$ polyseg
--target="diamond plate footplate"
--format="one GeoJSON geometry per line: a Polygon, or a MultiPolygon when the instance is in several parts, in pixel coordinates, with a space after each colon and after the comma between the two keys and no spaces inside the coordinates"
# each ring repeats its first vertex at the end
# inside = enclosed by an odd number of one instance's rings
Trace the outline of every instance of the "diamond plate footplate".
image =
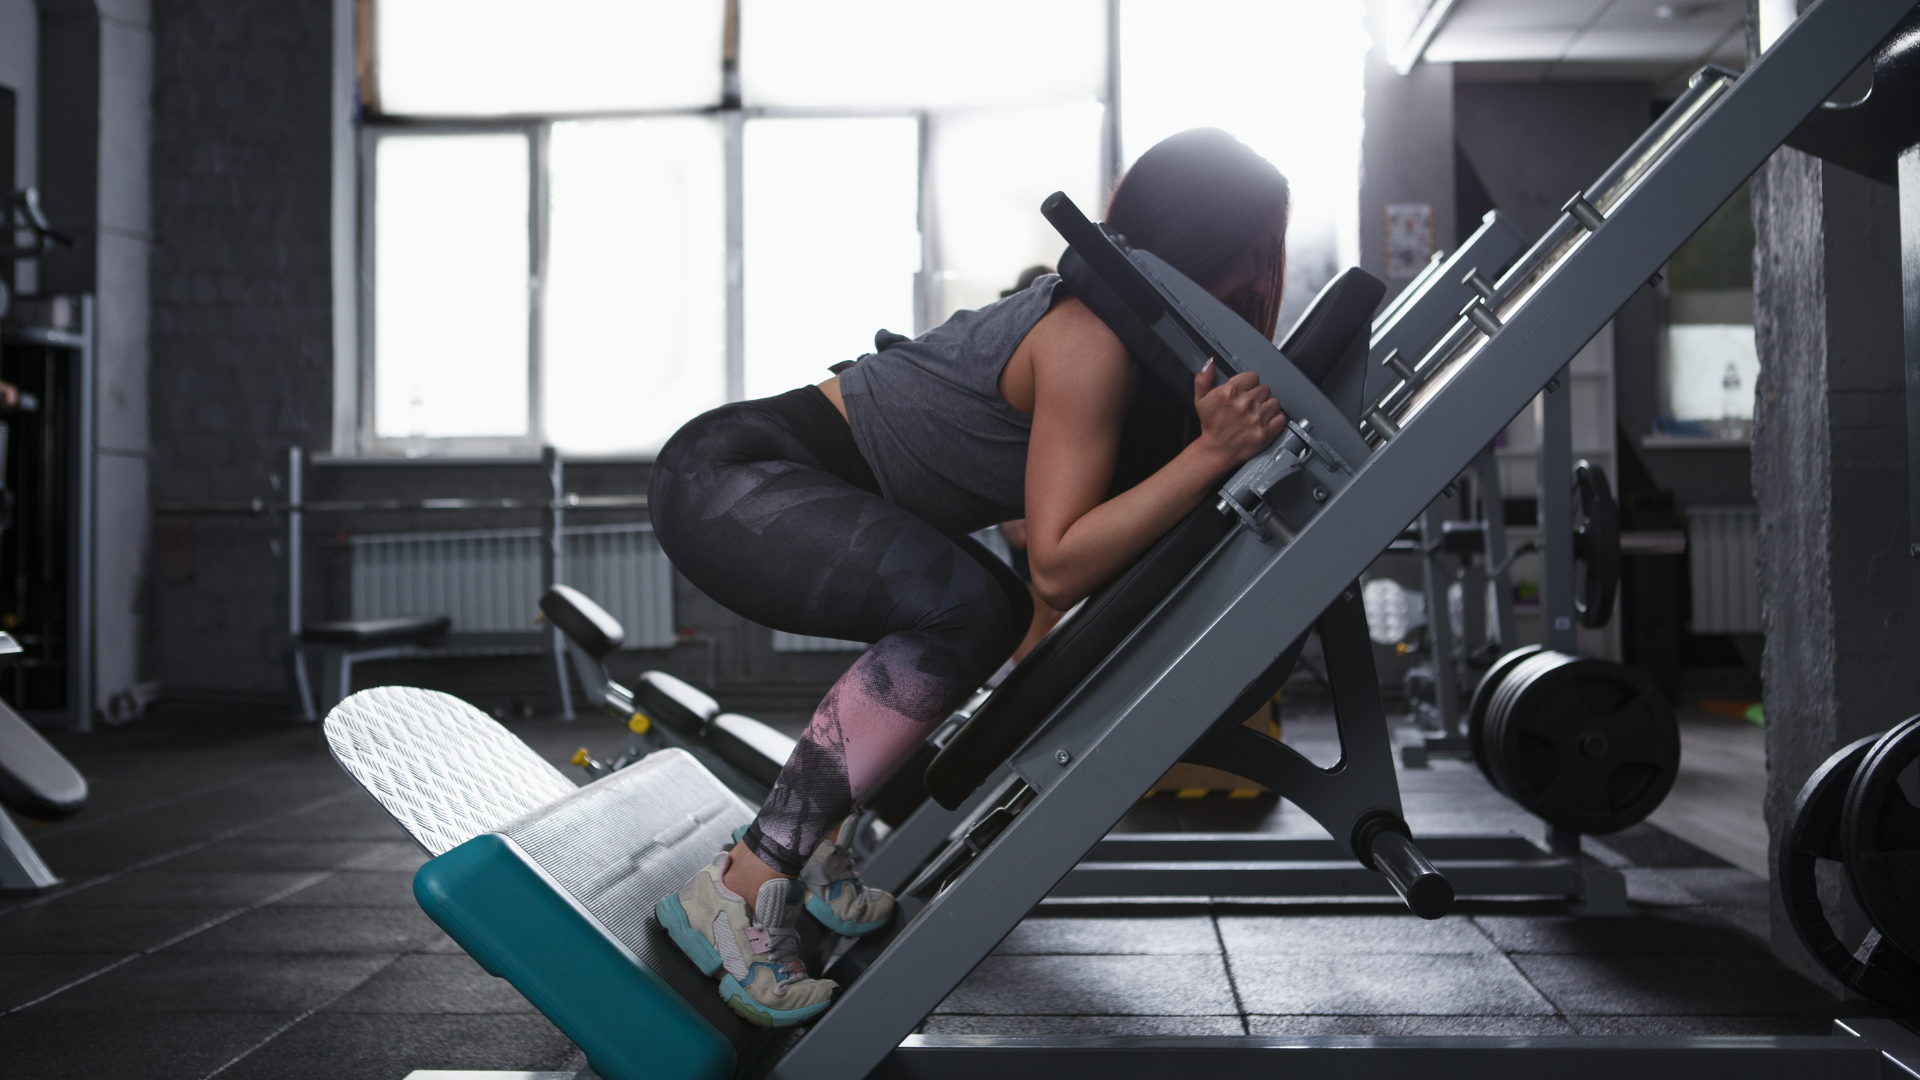
{"type": "Polygon", "coordinates": [[[755,811],[683,750],[666,748],[497,830],[508,837],[643,963],[685,999],[735,1045],[741,1061],[750,1061],[766,1030],[744,1022],[722,1002],[714,979],[701,975],[659,927],[654,911],[658,899],[679,888],[732,843],[732,830],[751,821],[755,811]]]}
{"type": "Polygon", "coordinates": [[[497,829],[576,790],[576,785],[509,731],[469,703],[441,692],[407,687],[379,687],[353,694],[328,714],[323,727],[335,760],[432,856],[439,855],[480,834],[497,829]]]}

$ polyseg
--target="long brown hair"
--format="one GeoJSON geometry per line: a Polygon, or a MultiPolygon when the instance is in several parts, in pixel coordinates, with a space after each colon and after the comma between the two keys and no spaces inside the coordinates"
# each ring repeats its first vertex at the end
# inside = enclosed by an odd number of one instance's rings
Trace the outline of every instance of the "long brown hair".
{"type": "Polygon", "coordinates": [[[1106,209],[1106,222],[1136,248],[1151,251],[1205,288],[1214,288],[1251,253],[1258,261],[1257,274],[1267,285],[1264,297],[1251,292],[1227,299],[1227,304],[1270,339],[1275,332],[1285,273],[1285,236],[1290,210],[1289,183],[1275,166],[1221,129],[1199,127],[1170,136],[1146,151],[1119,181],[1106,209]],[[1279,242],[1267,248],[1276,222],[1279,242]]]}

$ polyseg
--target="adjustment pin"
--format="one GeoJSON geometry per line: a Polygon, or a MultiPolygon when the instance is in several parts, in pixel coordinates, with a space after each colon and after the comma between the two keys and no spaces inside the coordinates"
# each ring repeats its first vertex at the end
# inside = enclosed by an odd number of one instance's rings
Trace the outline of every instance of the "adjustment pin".
{"type": "Polygon", "coordinates": [[[1401,429],[1387,413],[1383,406],[1377,405],[1364,416],[1369,425],[1386,439],[1390,440],[1398,435],[1401,429]]]}
{"type": "Polygon", "coordinates": [[[1577,192],[1561,209],[1574,218],[1579,224],[1590,232],[1596,231],[1604,224],[1604,219],[1594,206],[1586,200],[1583,193],[1577,192]]]}
{"type": "Polygon", "coordinates": [[[1475,298],[1460,313],[1490,338],[1499,332],[1503,324],[1485,305],[1480,299],[1475,298]]]}
{"type": "Polygon", "coordinates": [[[1471,268],[1461,280],[1461,283],[1469,286],[1487,302],[1492,302],[1495,294],[1494,286],[1483,277],[1477,268],[1471,268]]]}
{"type": "Polygon", "coordinates": [[[1396,347],[1383,359],[1383,364],[1390,369],[1410,386],[1415,381],[1417,374],[1413,366],[1401,355],[1400,351],[1396,347]]]}

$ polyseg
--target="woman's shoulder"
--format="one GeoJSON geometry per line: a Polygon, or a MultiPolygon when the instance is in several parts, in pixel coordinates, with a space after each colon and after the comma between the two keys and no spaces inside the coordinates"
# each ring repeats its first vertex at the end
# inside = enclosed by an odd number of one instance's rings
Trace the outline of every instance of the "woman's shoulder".
{"type": "Polygon", "coordinates": [[[1098,361],[1124,366],[1129,362],[1128,350],[1112,329],[1077,298],[1063,290],[1046,314],[1036,323],[1028,339],[1039,355],[1060,355],[1073,357],[1077,362],[1098,361]]]}

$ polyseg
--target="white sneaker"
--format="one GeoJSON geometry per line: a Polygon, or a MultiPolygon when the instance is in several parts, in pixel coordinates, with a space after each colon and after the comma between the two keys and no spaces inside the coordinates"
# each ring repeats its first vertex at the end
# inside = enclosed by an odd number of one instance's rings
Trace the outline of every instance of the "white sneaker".
{"type": "MultiPolygon", "coordinates": [[[[800,872],[799,879],[807,888],[805,905],[808,912],[834,933],[850,937],[862,936],[881,929],[891,918],[896,906],[895,898],[888,892],[863,886],[844,847],[824,837],[800,872]]],[[[857,824],[857,815],[844,822],[840,830],[843,835],[857,824]]],[[[748,827],[741,826],[733,832],[733,841],[740,843],[748,827]]]]}
{"type": "Polygon", "coordinates": [[[755,907],[750,911],[744,898],[730,891],[722,881],[731,859],[724,852],[676,893],[662,897],[656,906],[657,917],[669,936],[705,975],[721,975],[719,994],[735,1012],[754,1024],[782,1028],[806,1021],[827,1009],[837,984],[830,980],[809,978],[798,954],[797,921],[801,891],[790,878],[774,878],[761,886],[755,907]]]}
{"type": "MultiPolygon", "coordinates": [[[[895,909],[895,898],[886,891],[863,886],[844,847],[830,839],[822,839],[798,877],[807,887],[805,906],[808,912],[835,933],[851,937],[862,936],[881,929],[891,918],[895,909]]],[[[856,824],[850,818],[841,830],[843,835],[856,824]]]]}

